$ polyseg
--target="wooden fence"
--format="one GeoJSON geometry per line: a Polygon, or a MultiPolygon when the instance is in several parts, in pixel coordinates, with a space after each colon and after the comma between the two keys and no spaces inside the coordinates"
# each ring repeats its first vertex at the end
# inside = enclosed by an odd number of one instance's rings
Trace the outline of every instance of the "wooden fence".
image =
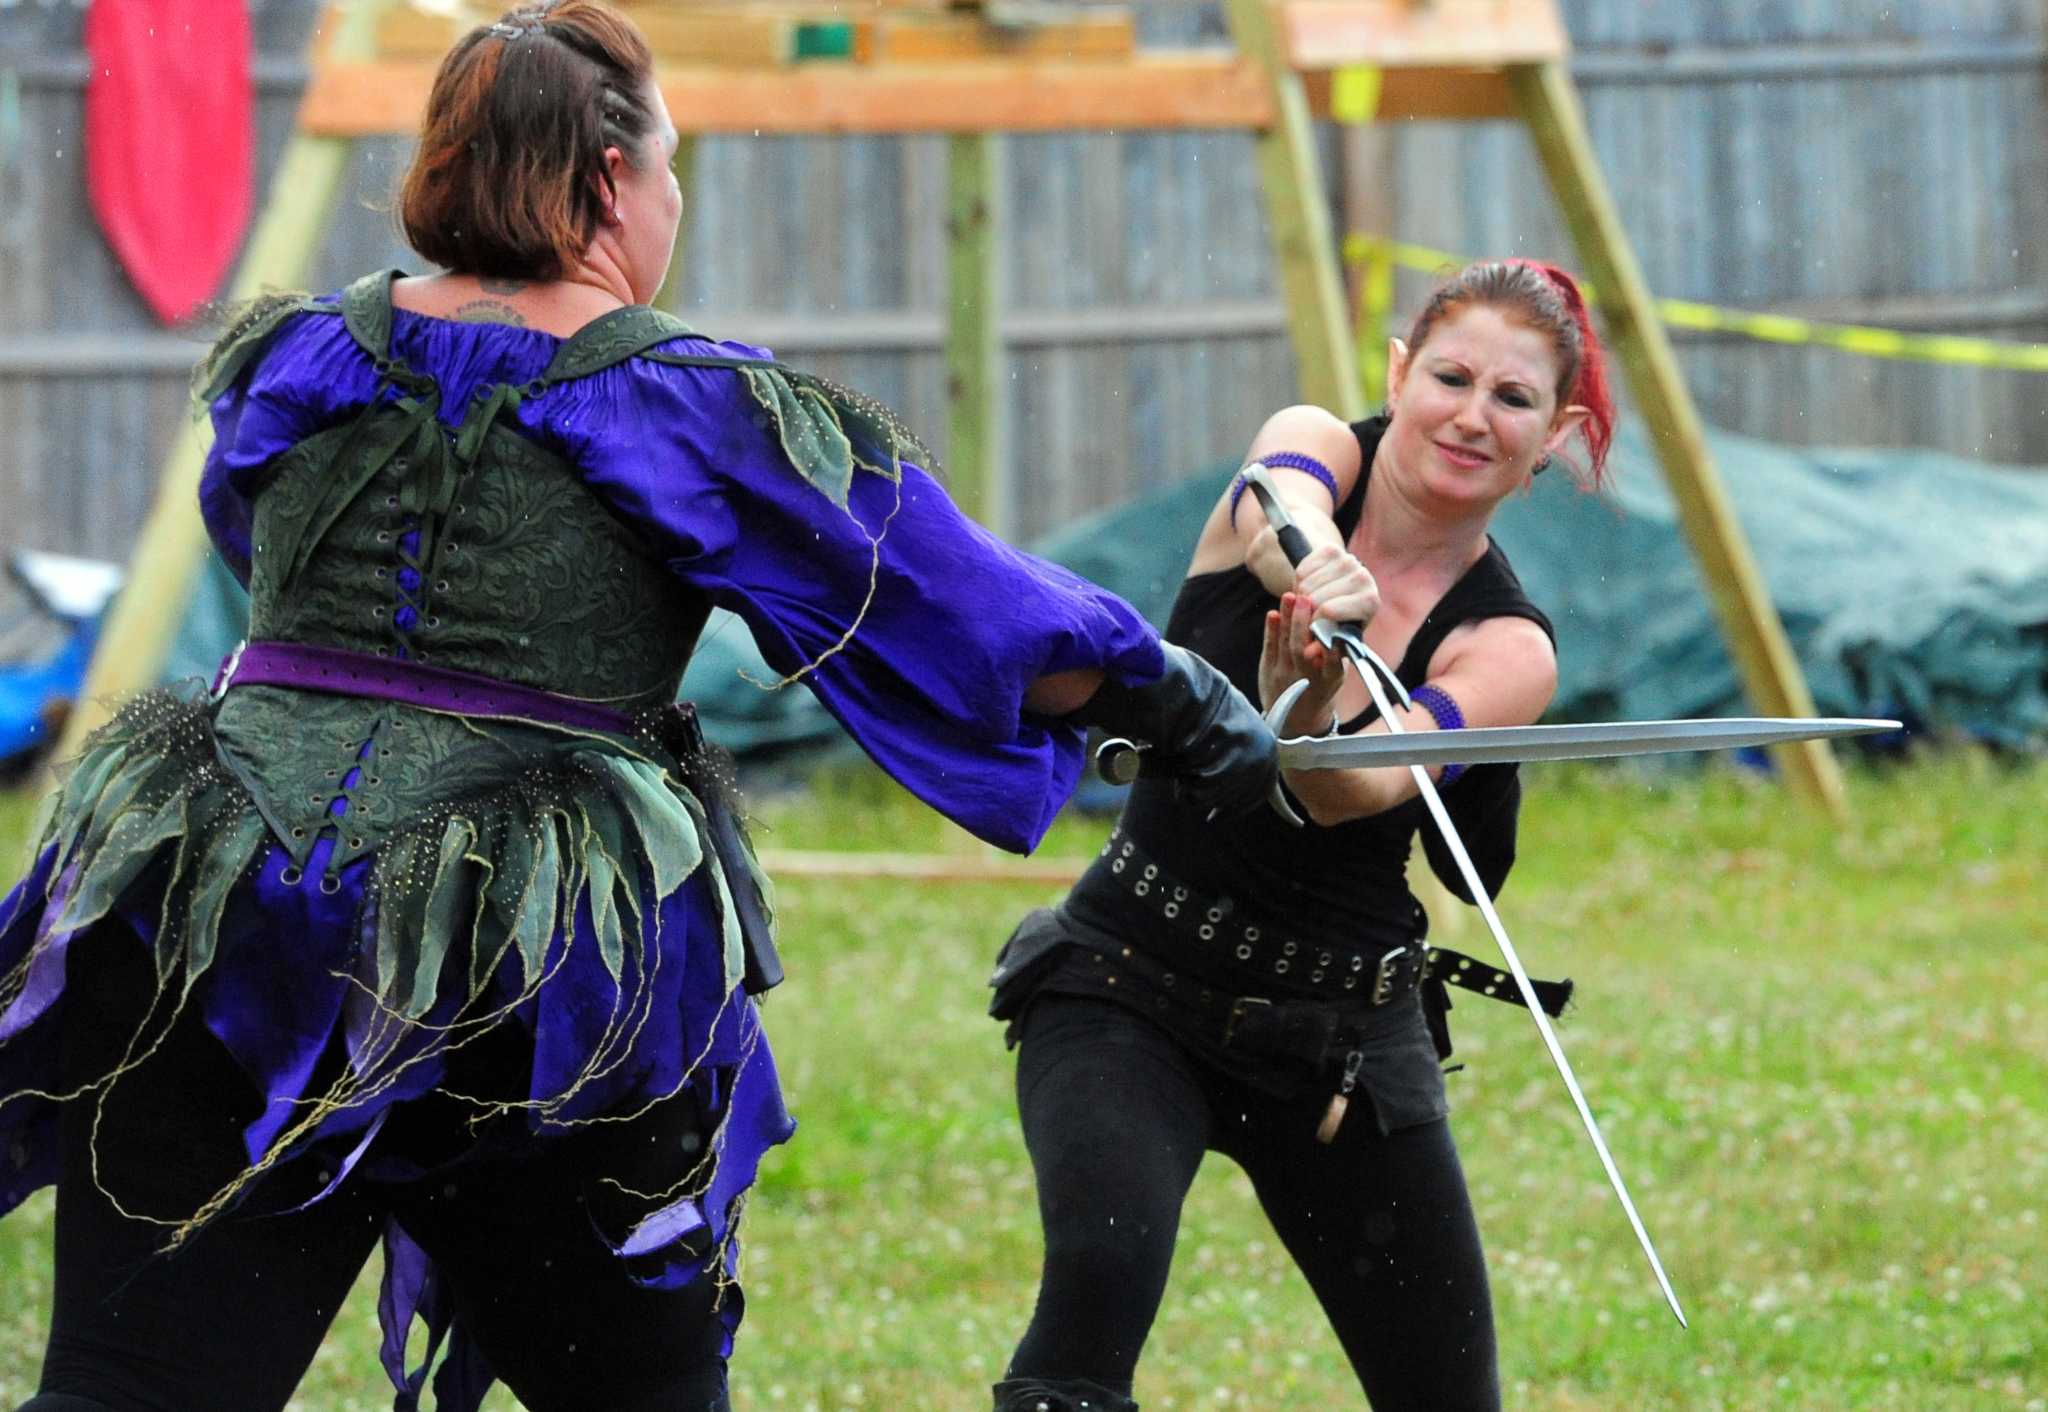
{"type": "MultiPolygon", "coordinates": [[[[2035,234],[2045,215],[2041,8],[2030,0],[1719,0],[1565,0],[1593,133],[1652,286],[1658,293],[1741,306],[2014,338],[2048,336],[2048,273],[2035,234]]],[[[1009,396],[999,529],[1021,539],[1240,451],[1262,413],[1290,399],[1293,380],[1247,135],[1231,133],[1026,136],[1004,140],[1001,331],[1009,396]]],[[[139,522],[202,335],[156,327],[122,277],[86,212],[79,150],[85,69],[74,0],[0,0],[0,116],[0,216],[0,544],[122,558],[139,522]]],[[[939,139],[708,138],[699,143],[693,205],[686,222],[679,309],[705,331],[745,338],[873,391],[936,436],[942,427],[943,149],[939,139]]],[[[1919,445],[2006,461],[2048,463],[2041,386],[2034,375],[1866,361],[1835,352],[1680,335],[1680,354],[1703,413],[1712,423],[1790,443],[1919,445]]],[[[1508,124],[1417,124],[1329,133],[1328,156],[1346,218],[1365,227],[1459,252],[1569,254],[1525,135],[1508,124]]],[[[319,287],[407,257],[380,206],[405,156],[402,143],[367,142],[358,154],[353,195],[315,260],[319,287]]],[[[311,0],[253,0],[265,174],[288,132],[315,7],[311,0]]],[[[1222,42],[1213,6],[1144,0],[1141,31],[1149,44],[1222,42]]],[[[1412,308],[1424,284],[1404,275],[1399,307],[1412,308]]]]}

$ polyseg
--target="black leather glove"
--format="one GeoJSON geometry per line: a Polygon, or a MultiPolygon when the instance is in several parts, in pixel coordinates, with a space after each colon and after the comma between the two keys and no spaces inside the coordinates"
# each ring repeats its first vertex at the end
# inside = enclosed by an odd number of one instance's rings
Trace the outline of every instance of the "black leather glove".
{"type": "Polygon", "coordinates": [[[1181,796],[1194,805],[1232,816],[1261,807],[1278,776],[1277,741],[1256,707],[1234,687],[1225,675],[1197,654],[1162,641],[1167,667],[1161,678],[1140,687],[1128,687],[1111,677],[1068,719],[1146,744],[1145,774],[1174,776],[1181,796]]]}

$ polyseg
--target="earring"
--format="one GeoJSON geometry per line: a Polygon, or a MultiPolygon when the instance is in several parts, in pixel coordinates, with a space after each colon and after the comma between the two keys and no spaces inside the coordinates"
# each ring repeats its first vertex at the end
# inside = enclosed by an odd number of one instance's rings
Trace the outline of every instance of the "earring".
{"type": "Polygon", "coordinates": [[[1531,473],[1532,477],[1540,475],[1553,466],[1553,457],[1546,453],[1534,466],[1531,473]]]}

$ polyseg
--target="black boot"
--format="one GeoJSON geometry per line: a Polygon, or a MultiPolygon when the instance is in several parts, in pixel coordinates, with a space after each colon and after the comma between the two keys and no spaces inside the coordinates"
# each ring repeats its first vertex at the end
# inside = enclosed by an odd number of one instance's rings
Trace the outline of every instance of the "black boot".
{"type": "Polygon", "coordinates": [[[994,1385],[994,1412],[1138,1412],[1138,1404],[1128,1397],[1114,1393],[1100,1384],[1084,1379],[1049,1380],[1034,1378],[1012,1378],[994,1385]]]}

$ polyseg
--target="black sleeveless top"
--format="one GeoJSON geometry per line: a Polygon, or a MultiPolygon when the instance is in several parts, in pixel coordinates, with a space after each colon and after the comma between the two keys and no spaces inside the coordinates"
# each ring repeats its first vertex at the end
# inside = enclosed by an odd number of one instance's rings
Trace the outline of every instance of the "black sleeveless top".
{"type": "MultiPolygon", "coordinates": [[[[1235,820],[1205,821],[1204,812],[1177,802],[1171,781],[1142,780],[1133,788],[1119,830],[1201,893],[1230,900],[1248,916],[1284,921],[1286,932],[1307,941],[1380,952],[1421,938],[1428,920],[1406,884],[1406,868],[1416,831],[1422,830],[1435,870],[1462,897],[1465,890],[1427,822],[1426,805],[1417,797],[1382,813],[1329,826],[1290,827],[1265,809],[1235,820]]],[[[1164,637],[1203,655],[1255,702],[1264,614],[1275,600],[1251,571],[1241,566],[1188,577],[1177,596],[1164,637]]],[[[1555,639],[1551,622],[1527,597],[1500,547],[1490,541],[1487,551],[1450,589],[1420,624],[1395,672],[1411,690],[1423,684],[1436,651],[1451,632],[1467,622],[1506,616],[1527,618],[1555,639]]],[[[1443,792],[1490,891],[1498,891],[1511,860],[1519,788],[1514,764],[1474,767],[1443,792]]],[[[1078,882],[1067,903],[1075,917],[1140,940],[1159,923],[1104,866],[1096,866],[1078,882]]],[[[1347,538],[1360,521],[1373,457],[1386,424],[1382,417],[1354,424],[1366,468],[1334,519],[1347,538]]],[[[1358,730],[1378,715],[1370,708],[1344,728],[1358,730]]]]}

